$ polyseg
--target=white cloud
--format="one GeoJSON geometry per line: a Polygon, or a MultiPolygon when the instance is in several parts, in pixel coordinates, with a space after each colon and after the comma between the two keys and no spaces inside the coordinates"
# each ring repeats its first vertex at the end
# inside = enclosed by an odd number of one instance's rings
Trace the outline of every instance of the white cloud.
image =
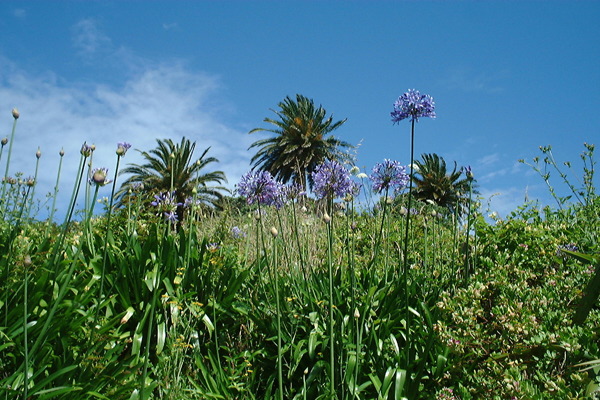
{"type": "Polygon", "coordinates": [[[96,21],[92,19],[83,19],[72,27],[72,38],[73,44],[82,56],[90,57],[110,47],[111,45],[111,39],[103,33],[98,27],[96,21]]]}
{"type": "MultiPolygon", "coordinates": [[[[184,136],[196,142],[196,157],[210,145],[209,155],[218,158],[220,162],[210,166],[225,171],[231,188],[249,168],[250,153],[246,150],[256,138],[234,128],[223,119],[212,99],[218,95],[219,83],[217,78],[189,70],[177,63],[149,66],[119,87],[113,87],[99,82],[92,85],[83,85],[58,78],[53,72],[40,77],[30,76],[13,63],[0,57],[0,136],[9,136],[12,125],[11,109],[16,106],[22,115],[18,121],[9,175],[21,170],[26,175],[33,175],[35,168],[35,153],[39,145],[42,152],[36,197],[41,198],[54,187],[61,148],[65,151],[62,169],[58,209],[65,208],[71,193],[80,157],[79,151],[84,141],[97,147],[93,157],[94,167],[109,167],[109,177],[114,173],[116,144],[123,141],[131,143],[132,147],[123,160],[122,167],[131,162],[139,163],[143,161],[135,149],[148,150],[155,147],[156,139],[170,138],[177,142],[184,136]]],[[[100,196],[110,196],[110,187],[101,189],[100,196]]],[[[3,174],[6,149],[0,166],[3,174]]]]}

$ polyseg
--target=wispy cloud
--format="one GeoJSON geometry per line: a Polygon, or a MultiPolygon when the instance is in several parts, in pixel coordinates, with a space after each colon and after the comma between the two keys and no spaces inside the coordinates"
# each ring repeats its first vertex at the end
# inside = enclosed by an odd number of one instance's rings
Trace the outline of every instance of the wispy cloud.
{"type": "Polygon", "coordinates": [[[25,9],[21,8],[17,8],[13,10],[13,15],[18,18],[25,18],[27,15],[27,13],[25,9]]]}
{"type": "Polygon", "coordinates": [[[468,68],[464,68],[456,68],[448,72],[447,76],[441,81],[445,86],[452,90],[459,90],[467,92],[479,92],[492,94],[496,93],[500,93],[504,91],[504,87],[502,83],[507,77],[507,71],[499,71],[494,73],[478,72],[468,68]]]}
{"type": "Polygon", "coordinates": [[[94,19],[82,19],[72,27],[72,41],[74,46],[83,57],[91,57],[110,48],[111,44],[111,39],[100,30],[97,23],[94,19]]]}
{"type": "Polygon", "coordinates": [[[116,143],[125,141],[134,145],[123,161],[139,163],[143,160],[134,149],[148,150],[155,147],[157,139],[170,138],[177,142],[184,136],[197,142],[198,157],[206,147],[212,147],[208,154],[219,159],[220,163],[212,165],[225,172],[232,187],[249,167],[250,154],[246,150],[254,138],[230,125],[211,99],[218,96],[219,80],[213,76],[189,70],[176,62],[149,66],[117,88],[100,82],[84,86],[76,82],[69,82],[50,73],[42,77],[30,75],[8,60],[0,58],[0,130],[9,133],[12,125],[11,108],[18,107],[21,114],[17,127],[10,174],[20,171],[32,176],[35,166],[35,153],[39,145],[42,151],[38,193],[42,195],[51,191],[55,182],[60,148],[65,150],[59,203],[68,201],[79,160],[79,150],[84,141],[97,146],[93,161],[95,166],[108,168],[114,172],[116,143]]]}
{"type": "Polygon", "coordinates": [[[163,23],[163,29],[168,31],[170,30],[174,30],[178,28],[178,24],[175,22],[171,22],[173,23],[163,23]]]}

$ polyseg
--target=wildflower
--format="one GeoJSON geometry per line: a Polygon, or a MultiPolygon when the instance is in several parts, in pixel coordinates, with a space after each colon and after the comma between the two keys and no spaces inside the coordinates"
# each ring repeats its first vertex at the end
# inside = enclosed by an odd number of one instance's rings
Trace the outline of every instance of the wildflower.
{"type": "Polygon", "coordinates": [[[219,243],[213,242],[212,243],[208,243],[206,246],[206,249],[210,252],[216,252],[220,247],[219,243]]]}
{"type": "Polygon", "coordinates": [[[333,198],[342,198],[349,194],[355,193],[355,184],[350,178],[348,171],[339,163],[335,161],[328,161],[318,166],[312,174],[313,184],[313,191],[319,198],[323,198],[330,196],[333,198]]]}
{"type": "Polygon", "coordinates": [[[421,95],[420,92],[414,89],[409,89],[407,92],[400,96],[394,104],[394,110],[391,112],[392,122],[397,123],[404,119],[409,118],[414,121],[418,121],[418,118],[423,117],[428,117],[435,118],[435,104],[433,98],[428,95],[421,95]]]}
{"type": "Polygon", "coordinates": [[[177,222],[178,220],[177,214],[172,210],[171,211],[165,212],[164,215],[166,220],[172,222],[177,222]]]}
{"type": "Polygon", "coordinates": [[[117,147],[116,154],[121,157],[125,155],[127,151],[131,146],[131,144],[124,142],[119,142],[117,145],[117,147]]]}
{"type": "Polygon", "coordinates": [[[474,177],[471,167],[472,166],[467,166],[465,169],[465,174],[467,178],[467,179],[472,180],[474,177]]]}
{"type": "Polygon", "coordinates": [[[17,108],[13,108],[12,111],[12,115],[15,120],[19,118],[20,116],[20,114],[17,108]]]}
{"type": "Polygon", "coordinates": [[[409,182],[409,175],[405,172],[406,170],[404,166],[400,165],[398,161],[393,161],[386,158],[383,163],[379,163],[374,166],[372,175],[370,177],[373,183],[373,188],[376,193],[393,189],[397,192],[405,187],[409,182]]]}
{"type": "Polygon", "coordinates": [[[93,151],[92,146],[87,145],[87,144],[88,143],[84,142],[81,148],[80,153],[85,157],[90,157],[93,151]]]}
{"type": "Polygon", "coordinates": [[[557,247],[559,248],[556,251],[556,255],[559,257],[566,258],[567,254],[564,251],[578,252],[579,250],[578,246],[573,243],[562,245],[557,247]]]}
{"type": "Polygon", "coordinates": [[[35,181],[34,178],[30,177],[25,180],[25,182],[26,186],[31,187],[32,187],[35,185],[35,181]]]}
{"type": "Polygon", "coordinates": [[[110,180],[107,180],[108,169],[106,168],[96,168],[92,170],[92,176],[88,182],[93,183],[99,186],[103,186],[111,182],[110,180]]]}
{"type": "Polygon", "coordinates": [[[282,185],[276,181],[268,171],[263,171],[254,173],[250,172],[243,176],[237,188],[239,194],[247,198],[247,203],[251,204],[255,203],[267,205],[272,205],[279,207],[283,205],[282,194],[282,185]]]}
{"type": "Polygon", "coordinates": [[[234,226],[231,230],[232,237],[235,239],[240,239],[245,237],[246,235],[246,233],[241,230],[238,226],[234,226]]]}

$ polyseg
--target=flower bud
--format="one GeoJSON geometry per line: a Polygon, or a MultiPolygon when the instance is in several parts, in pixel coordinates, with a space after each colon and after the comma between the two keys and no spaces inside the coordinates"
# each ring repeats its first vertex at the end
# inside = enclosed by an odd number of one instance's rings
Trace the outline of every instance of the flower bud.
{"type": "Polygon", "coordinates": [[[402,206],[400,210],[400,214],[403,215],[407,215],[408,211],[406,208],[407,207],[402,206]]]}
{"type": "Polygon", "coordinates": [[[116,154],[121,157],[125,155],[127,151],[131,146],[131,144],[124,142],[119,142],[117,146],[116,154]]]}
{"type": "Polygon", "coordinates": [[[107,175],[108,171],[106,168],[97,168],[92,171],[92,182],[98,185],[103,185],[109,182],[107,180],[107,175]]]}
{"type": "Polygon", "coordinates": [[[270,231],[273,237],[277,237],[278,236],[278,232],[276,228],[275,227],[271,227],[270,231]]]}
{"type": "Polygon", "coordinates": [[[323,216],[323,221],[328,224],[331,222],[331,218],[326,211],[323,216]]]}
{"type": "Polygon", "coordinates": [[[5,146],[8,142],[8,138],[6,137],[4,138],[2,138],[0,142],[2,146],[5,146]]]}
{"type": "Polygon", "coordinates": [[[38,146],[38,150],[36,152],[36,157],[38,160],[41,156],[41,151],[39,147],[38,146]]]}
{"type": "Polygon", "coordinates": [[[32,262],[30,255],[26,255],[23,260],[23,264],[26,268],[27,267],[31,266],[32,262]]]}
{"type": "Polygon", "coordinates": [[[20,114],[17,108],[13,108],[12,111],[12,115],[15,120],[19,118],[20,114]]]}
{"type": "Polygon", "coordinates": [[[61,148],[61,150],[59,152],[60,157],[63,157],[65,153],[63,148],[61,148]]]}

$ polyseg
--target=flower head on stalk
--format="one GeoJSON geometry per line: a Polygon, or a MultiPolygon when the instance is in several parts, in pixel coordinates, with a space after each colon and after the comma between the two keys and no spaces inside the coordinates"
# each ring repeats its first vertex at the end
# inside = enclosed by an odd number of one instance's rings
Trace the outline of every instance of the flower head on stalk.
{"type": "Polygon", "coordinates": [[[351,180],[349,171],[341,164],[335,161],[327,161],[317,167],[312,174],[313,184],[313,192],[320,198],[324,198],[330,196],[333,198],[343,198],[347,195],[353,195],[355,192],[355,188],[356,184],[351,180]]]}
{"type": "Polygon", "coordinates": [[[126,142],[119,142],[117,145],[117,147],[116,154],[121,157],[125,155],[127,151],[131,146],[132,145],[126,142]]]}
{"type": "Polygon", "coordinates": [[[256,203],[264,205],[272,205],[280,208],[283,204],[283,192],[282,185],[274,179],[268,171],[262,171],[260,172],[249,172],[242,177],[240,182],[237,187],[238,194],[246,198],[248,204],[252,204],[256,203]]]}
{"type": "Polygon", "coordinates": [[[94,184],[98,186],[103,186],[113,181],[107,179],[108,169],[106,168],[96,168],[92,170],[91,177],[89,180],[90,184],[94,184]]]}
{"type": "Polygon", "coordinates": [[[414,89],[409,89],[407,92],[400,96],[394,104],[394,110],[391,112],[392,122],[397,123],[404,119],[409,118],[417,122],[419,117],[427,117],[434,118],[436,117],[435,110],[435,104],[433,98],[428,95],[421,95],[420,92],[414,89]]]}
{"type": "Polygon", "coordinates": [[[85,157],[90,157],[93,151],[94,150],[92,146],[86,144],[88,143],[84,142],[81,148],[80,153],[85,157]]]}
{"type": "Polygon", "coordinates": [[[241,239],[245,237],[246,237],[246,233],[241,230],[238,226],[234,226],[231,230],[231,234],[234,239],[241,239]]]}
{"type": "Polygon", "coordinates": [[[468,180],[473,180],[474,176],[471,166],[467,166],[465,169],[465,174],[468,180]]]}
{"type": "Polygon", "coordinates": [[[177,207],[183,205],[175,200],[175,192],[166,192],[154,195],[155,200],[151,202],[151,205],[158,208],[159,214],[162,213],[166,220],[175,222],[178,221],[177,212],[177,207]]]}
{"type": "Polygon", "coordinates": [[[391,189],[397,192],[403,189],[409,182],[409,177],[404,166],[403,166],[397,161],[386,159],[381,163],[379,163],[374,166],[371,176],[369,177],[373,183],[373,190],[377,193],[391,189]]]}

